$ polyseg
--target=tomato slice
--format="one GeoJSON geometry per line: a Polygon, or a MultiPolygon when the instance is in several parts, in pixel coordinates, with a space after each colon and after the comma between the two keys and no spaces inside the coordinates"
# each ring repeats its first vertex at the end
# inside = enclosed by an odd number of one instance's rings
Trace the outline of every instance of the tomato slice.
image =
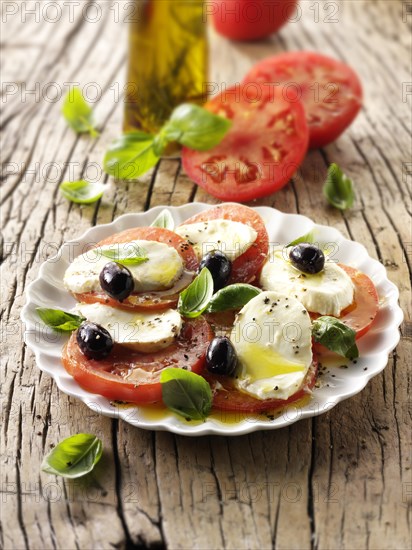
{"type": "Polygon", "coordinates": [[[183,368],[197,373],[201,372],[204,365],[206,349],[214,334],[205,318],[186,320],[179,336],[174,343],[164,350],[149,354],[134,352],[120,345],[115,345],[109,357],[100,361],[89,359],[82,353],[76,341],[76,332],[72,335],[63,351],[62,358],[63,364],[68,373],[87,391],[105,396],[109,399],[141,404],[157,403],[162,401],[162,392],[159,380],[161,371],[167,367],[183,368]]]}
{"type": "Polygon", "coordinates": [[[232,87],[213,98],[204,107],[214,113],[222,115],[232,120],[232,126],[219,145],[208,151],[196,151],[186,148],[182,150],[183,167],[190,178],[207,191],[219,199],[240,202],[247,201],[267,195],[278,190],[287,183],[298,168],[306,153],[308,144],[308,130],[303,107],[300,102],[290,102],[283,98],[281,92],[262,86],[256,87],[245,84],[232,87]]]}
{"type": "Polygon", "coordinates": [[[342,264],[338,264],[351,278],[354,285],[354,300],[352,304],[342,311],[339,319],[348,326],[356,331],[356,338],[359,338],[368,332],[378,312],[379,306],[379,299],[377,291],[371,279],[365,274],[352,267],[342,264]]]}
{"type": "Polygon", "coordinates": [[[299,100],[303,102],[306,112],[310,135],[310,148],[322,147],[335,140],[352,122],[362,106],[362,89],[360,81],[356,73],[347,65],[337,60],[314,52],[302,51],[286,52],[286,53],[265,59],[255,65],[245,77],[244,82],[259,84],[272,85],[280,89],[282,95],[290,101],[299,100]]]}
{"type": "Polygon", "coordinates": [[[238,389],[234,385],[233,378],[203,373],[203,375],[208,381],[211,386],[213,393],[213,409],[236,412],[253,413],[260,413],[273,412],[301,399],[308,395],[314,387],[317,376],[317,362],[314,361],[308,372],[302,388],[297,392],[285,400],[275,399],[270,399],[260,400],[238,389]]]}
{"type": "Polygon", "coordinates": [[[175,248],[182,258],[184,263],[185,272],[172,288],[164,291],[156,291],[140,293],[134,293],[122,302],[113,299],[103,292],[94,292],[75,294],[73,295],[79,302],[92,303],[98,302],[114,307],[127,310],[160,309],[176,306],[179,296],[179,292],[189,285],[193,278],[198,268],[198,263],[196,255],[191,245],[184,239],[175,233],[167,229],[151,227],[139,227],[125,230],[119,233],[113,235],[99,242],[96,246],[101,246],[129,242],[135,240],[144,240],[161,242],[175,248]]]}
{"type": "Polygon", "coordinates": [[[239,282],[251,282],[256,278],[267,257],[269,246],[267,230],[261,216],[254,210],[244,205],[236,204],[223,204],[207,210],[196,215],[185,221],[184,224],[188,224],[202,222],[214,219],[226,219],[239,222],[252,227],[257,233],[256,241],[240,256],[233,261],[231,276],[228,284],[239,282]]]}

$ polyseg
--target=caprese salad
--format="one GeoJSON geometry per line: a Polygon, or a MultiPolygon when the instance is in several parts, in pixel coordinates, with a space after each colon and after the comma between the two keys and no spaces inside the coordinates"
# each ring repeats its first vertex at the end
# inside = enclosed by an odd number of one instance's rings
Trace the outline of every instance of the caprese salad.
{"type": "Polygon", "coordinates": [[[351,267],[335,263],[323,249],[310,242],[296,242],[270,248],[264,221],[253,209],[239,204],[223,204],[206,210],[175,227],[167,210],[154,222],[154,226],[131,229],[115,234],[73,260],[64,274],[64,286],[78,301],[73,312],[38,308],[38,313],[45,323],[57,330],[73,332],[62,352],[62,362],[68,373],[86,390],[115,400],[144,406],[154,404],[165,406],[188,419],[204,419],[213,409],[249,413],[269,413],[310,394],[317,380],[318,355],[324,347],[351,360],[358,356],[356,340],[368,331],[378,311],[378,294],[371,280],[364,274],[351,267]]]}

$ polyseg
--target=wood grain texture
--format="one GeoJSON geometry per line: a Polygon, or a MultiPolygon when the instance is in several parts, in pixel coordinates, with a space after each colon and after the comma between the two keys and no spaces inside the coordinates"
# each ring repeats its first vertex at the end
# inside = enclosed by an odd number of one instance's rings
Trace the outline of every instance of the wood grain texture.
{"type": "Polygon", "coordinates": [[[301,1],[301,17],[271,39],[255,44],[234,44],[212,34],[212,80],[219,85],[237,83],[255,60],[284,50],[313,49],[345,60],[359,72],[365,88],[365,106],[354,125],[334,145],[310,153],[293,181],[279,193],[253,203],[308,215],[318,223],[334,225],[348,237],[364,243],[370,254],[387,266],[390,278],[399,286],[405,318],[401,341],[384,372],[370,382],[363,392],[323,415],[279,431],[261,432],[237,438],[209,437],[191,439],[160,432],[147,432],[98,415],[82,404],[59,392],[52,380],[37,369],[33,355],[22,343],[24,329],[19,320],[26,285],[36,277],[40,264],[62,244],[95,224],[105,223],[126,212],[138,212],[159,204],[179,205],[196,200],[217,203],[184,175],[178,159],[166,159],[138,183],[115,183],[109,179],[106,197],[96,205],[81,207],[67,203],[57,192],[62,180],[97,174],[107,143],[120,132],[126,39],[123,2],[99,1],[100,19],[89,23],[82,12],[91,2],[73,9],[72,18],[62,2],[62,18],[51,24],[52,11],[22,20],[22,9],[45,7],[47,2],[4,2],[2,15],[11,3],[19,9],[2,24],[2,80],[12,86],[2,95],[2,303],[2,489],[1,546],[7,549],[130,548],[161,547],[177,548],[378,549],[410,549],[412,480],[410,465],[411,265],[411,164],[410,95],[405,98],[405,83],[410,83],[411,15],[407,15],[407,2],[378,0],[331,2],[301,1]],[[43,455],[61,439],[80,431],[91,431],[104,440],[104,457],[88,480],[67,482],[39,472],[43,455]],[[49,99],[68,82],[97,83],[102,93],[95,109],[103,131],[96,141],[74,135],[60,115],[60,102],[49,99]],[[327,206],[320,191],[329,162],[336,161],[355,179],[359,196],[351,212],[341,213],[327,206]]]}

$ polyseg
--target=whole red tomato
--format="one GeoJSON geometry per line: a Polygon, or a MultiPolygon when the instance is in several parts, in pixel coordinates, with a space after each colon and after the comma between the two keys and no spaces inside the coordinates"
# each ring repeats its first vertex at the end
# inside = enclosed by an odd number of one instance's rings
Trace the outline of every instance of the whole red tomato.
{"type": "Polygon", "coordinates": [[[208,10],[212,15],[213,23],[217,32],[226,37],[235,40],[256,40],[267,36],[275,32],[295,16],[295,11],[298,0],[212,0],[208,6],[208,10]]]}

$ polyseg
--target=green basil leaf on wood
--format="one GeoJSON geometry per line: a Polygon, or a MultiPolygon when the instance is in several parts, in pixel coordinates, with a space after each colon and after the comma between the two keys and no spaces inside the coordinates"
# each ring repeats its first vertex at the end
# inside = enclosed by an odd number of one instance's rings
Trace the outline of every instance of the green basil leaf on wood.
{"type": "Polygon", "coordinates": [[[138,131],[123,134],[110,145],[104,157],[104,171],[118,179],[136,179],[145,173],[157,163],[165,149],[170,142],[175,142],[193,149],[202,151],[211,149],[221,141],[231,126],[231,121],[223,117],[216,115],[198,105],[186,103],[179,106],[174,110],[170,118],[156,135],[138,131]]]}
{"type": "Polygon", "coordinates": [[[43,460],[41,470],[47,473],[57,475],[67,478],[77,478],[85,475],[91,471],[100,460],[102,453],[102,441],[94,435],[82,433],[80,433],[65,439],[56,445],[53,449],[43,460]]]}
{"type": "Polygon", "coordinates": [[[331,205],[341,210],[344,210],[352,207],[354,202],[355,197],[354,186],[352,180],[346,176],[337,164],[334,163],[330,165],[325,183],[323,187],[323,194],[331,205]]]}
{"type": "Polygon", "coordinates": [[[106,188],[104,184],[98,182],[92,183],[88,182],[85,180],[78,180],[80,181],[64,182],[59,187],[61,192],[64,197],[72,202],[80,204],[90,204],[95,202],[101,198],[106,188]]]}
{"type": "Polygon", "coordinates": [[[80,134],[85,133],[89,133],[91,137],[95,137],[99,135],[99,133],[96,129],[92,110],[91,108],[84,98],[80,89],[75,87],[67,93],[63,102],[62,113],[67,123],[75,132],[80,134]]]}

